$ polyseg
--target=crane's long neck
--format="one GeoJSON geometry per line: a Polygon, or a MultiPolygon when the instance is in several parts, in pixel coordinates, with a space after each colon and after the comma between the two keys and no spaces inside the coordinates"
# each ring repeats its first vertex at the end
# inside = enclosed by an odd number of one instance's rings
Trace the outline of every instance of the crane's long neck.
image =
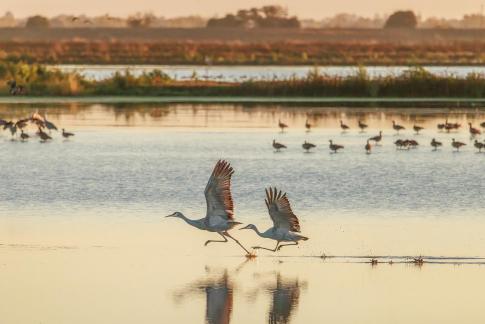
{"type": "Polygon", "coordinates": [[[262,235],[264,234],[260,232],[256,226],[255,226],[250,229],[253,229],[255,231],[258,236],[263,237],[265,237],[262,235]]]}
{"type": "Polygon", "coordinates": [[[186,222],[188,224],[197,228],[202,229],[203,229],[203,222],[200,221],[202,220],[193,220],[186,217],[185,215],[181,214],[180,214],[179,218],[180,218],[186,222]]]}

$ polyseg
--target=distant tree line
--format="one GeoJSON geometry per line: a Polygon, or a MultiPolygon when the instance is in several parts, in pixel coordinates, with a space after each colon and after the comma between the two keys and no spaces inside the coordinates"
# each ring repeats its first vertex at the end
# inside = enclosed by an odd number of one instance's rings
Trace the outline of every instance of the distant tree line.
{"type": "Polygon", "coordinates": [[[221,18],[213,18],[208,20],[207,25],[208,28],[215,27],[246,28],[300,28],[301,24],[296,16],[289,17],[287,10],[280,6],[264,6],[260,8],[253,8],[246,10],[240,10],[235,14],[228,14],[221,18]]]}
{"type": "Polygon", "coordinates": [[[246,10],[240,10],[235,14],[228,14],[221,18],[213,18],[209,19],[199,16],[191,16],[172,18],[165,18],[161,16],[157,16],[152,13],[138,13],[125,17],[117,17],[108,15],[92,16],[63,14],[48,18],[43,16],[37,15],[26,18],[17,18],[10,12],[6,12],[0,19],[0,27],[59,28],[96,28],[100,27],[121,28],[190,28],[213,27],[260,28],[328,28],[337,29],[341,28],[364,29],[393,28],[432,28],[455,29],[476,29],[485,28],[485,16],[479,13],[466,14],[461,18],[449,18],[429,17],[425,19],[417,15],[412,11],[397,11],[390,15],[376,15],[372,17],[364,17],[354,14],[342,13],[319,20],[309,19],[300,20],[296,17],[289,17],[286,9],[280,6],[265,6],[261,8],[253,8],[246,10]]]}

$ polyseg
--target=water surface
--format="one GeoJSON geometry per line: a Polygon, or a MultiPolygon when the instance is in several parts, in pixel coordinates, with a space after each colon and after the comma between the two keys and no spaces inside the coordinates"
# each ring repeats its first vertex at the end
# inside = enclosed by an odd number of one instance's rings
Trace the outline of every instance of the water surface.
{"type": "MultiPolygon", "coordinates": [[[[0,306],[0,316],[8,323],[122,323],[145,322],[227,323],[268,322],[279,323],[338,322],[344,323],[475,322],[484,321],[481,303],[483,262],[485,248],[484,165],[485,153],[476,153],[466,126],[469,121],[476,126],[485,120],[485,109],[324,108],[316,106],[255,105],[109,104],[67,104],[45,105],[1,104],[0,119],[19,119],[37,110],[53,122],[77,135],[67,142],[54,132],[52,143],[41,143],[35,136],[25,144],[1,131],[0,190],[0,287],[10,295],[0,306]],[[237,219],[264,229],[271,224],[264,205],[264,187],[273,185],[287,191],[295,213],[300,217],[303,234],[311,238],[299,248],[286,248],[274,257],[262,251],[256,260],[245,262],[240,250],[231,243],[202,247],[213,235],[190,228],[179,220],[161,218],[177,209],[193,219],[205,216],[204,188],[214,163],[222,157],[234,165],[233,190],[237,219]],[[383,146],[375,147],[369,156],[364,153],[365,140],[383,130],[383,146]],[[392,143],[399,138],[417,139],[421,146],[412,150],[397,150],[392,143]],[[458,132],[439,132],[435,125],[446,120],[463,124],[458,132]],[[329,138],[346,147],[341,153],[331,154],[328,149],[329,138]],[[454,153],[450,144],[452,137],[468,144],[460,153],[454,153]],[[271,146],[273,138],[288,145],[288,150],[276,154],[271,146]],[[301,146],[305,139],[318,145],[314,153],[304,153],[301,146]],[[428,144],[433,137],[443,142],[443,148],[433,152],[428,144]],[[408,128],[398,136],[392,128],[392,119],[408,128]],[[423,255],[428,262],[419,268],[410,257],[423,255]],[[356,129],[358,119],[370,124],[365,133],[356,129]],[[410,129],[415,122],[426,129],[418,136],[410,129]],[[276,125],[280,119],[290,126],[283,134],[276,125]],[[341,118],[352,130],[342,134],[339,124],[341,118]],[[382,263],[373,266],[367,262],[376,254],[382,263]],[[314,126],[310,133],[304,129],[306,119],[314,126]]],[[[233,231],[243,244],[273,247],[273,242],[257,238],[253,232],[233,231]]]]}

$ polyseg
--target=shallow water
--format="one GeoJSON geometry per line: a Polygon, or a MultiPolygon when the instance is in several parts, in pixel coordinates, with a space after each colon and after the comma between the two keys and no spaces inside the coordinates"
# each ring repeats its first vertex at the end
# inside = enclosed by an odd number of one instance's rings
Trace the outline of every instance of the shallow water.
{"type": "MultiPolygon", "coordinates": [[[[73,104],[52,106],[0,105],[0,118],[15,119],[27,116],[36,108],[56,124],[77,134],[66,142],[55,132],[51,143],[40,143],[35,137],[24,144],[1,131],[0,190],[0,287],[11,296],[0,305],[0,317],[8,323],[127,323],[139,322],[244,323],[250,322],[301,323],[316,322],[383,323],[483,321],[481,301],[483,262],[485,246],[484,168],[485,154],[476,153],[466,126],[471,121],[476,127],[485,120],[485,110],[424,109],[330,108],[273,105],[105,105],[73,104]],[[272,184],[288,192],[294,212],[300,217],[303,234],[311,238],[299,248],[290,247],[274,256],[260,251],[258,259],[245,263],[240,250],[230,243],[203,247],[204,242],[215,235],[198,231],[177,220],[161,218],[177,209],[193,219],[205,216],[204,187],[216,159],[225,158],[234,166],[233,189],[237,220],[264,228],[271,225],[264,206],[264,188],[272,184]],[[366,156],[364,152],[365,139],[384,130],[383,144],[366,156]],[[421,145],[415,150],[397,150],[392,143],[399,138],[416,139],[421,145]],[[463,124],[457,133],[438,132],[436,125],[446,119],[463,124]],[[331,154],[328,149],[329,138],[346,147],[341,153],[331,154]],[[451,137],[468,144],[458,154],[451,151],[451,137]],[[288,145],[287,151],[275,153],[270,144],[273,138],[288,145]],[[313,153],[304,153],[300,145],[305,139],[318,145],[313,153]],[[428,144],[433,136],[445,143],[442,149],[433,152],[428,144]],[[392,129],[392,119],[408,128],[398,136],[392,129]],[[364,134],[355,129],[359,118],[370,125],[364,134]],[[419,136],[409,130],[415,122],[427,128],[419,136]],[[425,265],[414,266],[412,256],[425,256],[425,265]],[[338,120],[342,119],[353,129],[342,134],[338,120]],[[276,126],[279,119],[290,125],[284,134],[276,126]],[[381,265],[370,266],[370,256],[380,256],[381,265]],[[305,132],[304,123],[307,118],[314,126],[311,132],[305,132]]],[[[273,243],[256,237],[253,232],[232,231],[245,244],[273,247],[273,243]]]]}
{"type": "MultiPolygon", "coordinates": [[[[56,65],[55,67],[65,72],[77,72],[89,79],[100,80],[112,77],[116,72],[123,73],[127,71],[135,75],[138,75],[155,70],[161,70],[172,78],[178,80],[189,80],[194,78],[230,82],[238,82],[250,80],[262,80],[285,79],[294,77],[303,78],[316,68],[313,66],[223,66],[151,65],[56,65]]],[[[424,68],[433,74],[441,76],[452,75],[463,78],[472,73],[485,74],[485,67],[481,66],[425,66],[424,68]]],[[[407,66],[369,66],[365,68],[370,77],[398,76],[410,68],[407,66]]],[[[358,68],[354,66],[326,66],[317,68],[319,72],[331,76],[337,76],[344,77],[354,75],[358,73],[358,68]]]]}

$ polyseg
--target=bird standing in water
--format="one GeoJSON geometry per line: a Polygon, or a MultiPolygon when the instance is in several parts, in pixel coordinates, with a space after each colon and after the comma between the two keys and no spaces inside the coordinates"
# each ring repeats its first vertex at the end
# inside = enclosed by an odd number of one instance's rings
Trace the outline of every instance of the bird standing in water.
{"type": "Polygon", "coordinates": [[[435,149],[433,150],[437,150],[438,147],[442,146],[442,142],[436,141],[434,137],[431,142],[431,146],[435,149]]]}
{"type": "Polygon", "coordinates": [[[278,241],[274,249],[257,246],[253,247],[253,249],[262,249],[274,252],[279,251],[283,246],[297,245],[300,240],[306,241],[308,238],[300,234],[300,227],[298,218],[293,212],[286,194],[275,188],[270,188],[265,190],[266,192],[266,197],[265,202],[274,226],[264,232],[260,232],[255,225],[250,224],[240,229],[252,229],[261,237],[278,241]],[[283,242],[291,242],[287,244],[280,244],[283,242]]]}
{"type": "Polygon", "coordinates": [[[275,152],[280,152],[280,151],[283,147],[284,149],[288,148],[284,145],[278,142],[276,142],[273,138],[273,142],[272,144],[273,148],[277,151],[275,152]]]}
{"type": "Polygon", "coordinates": [[[310,132],[311,130],[312,125],[309,123],[308,119],[306,119],[305,126],[307,132],[310,132]]]}
{"type": "Polygon", "coordinates": [[[308,154],[310,150],[310,149],[314,148],[317,146],[313,144],[308,142],[307,143],[306,139],[302,145],[302,147],[308,154]]]}
{"type": "Polygon", "coordinates": [[[367,142],[365,146],[366,153],[369,154],[371,153],[371,143],[370,145],[369,140],[367,140],[367,142]]]}
{"type": "Polygon", "coordinates": [[[62,136],[67,139],[68,138],[74,136],[75,134],[70,132],[66,132],[64,128],[62,130],[62,136]]]}
{"type": "Polygon", "coordinates": [[[288,128],[288,125],[282,122],[280,121],[282,120],[279,120],[278,125],[281,130],[281,132],[284,132],[285,128],[288,128]]]}
{"type": "Polygon", "coordinates": [[[332,140],[329,140],[329,146],[330,150],[334,152],[335,153],[337,153],[339,149],[343,149],[344,147],[344,146],[336,144],[334,144],[332,140]]]}
{"type": "Polygon", "coordinates": [[[251,253],[236,239],[227,232],[240,223],[234,220],[234,208],[231,190],[231,177],[234,171],[228,162],[220,159],[215,166],[204,191],[207,205],[207,212],[205,217],[200,219],[194,220],[188,218],[179,211],[165,217],[174,217],[182,219],[188,224],[201,230],[218,233],[224,240],[209,240],[205,242],[205,246],[210,243],[217,242],[223,243],[228,242],[227,237],[235,241],[247,254],[247,256],[251,256],[251,253]]]}

